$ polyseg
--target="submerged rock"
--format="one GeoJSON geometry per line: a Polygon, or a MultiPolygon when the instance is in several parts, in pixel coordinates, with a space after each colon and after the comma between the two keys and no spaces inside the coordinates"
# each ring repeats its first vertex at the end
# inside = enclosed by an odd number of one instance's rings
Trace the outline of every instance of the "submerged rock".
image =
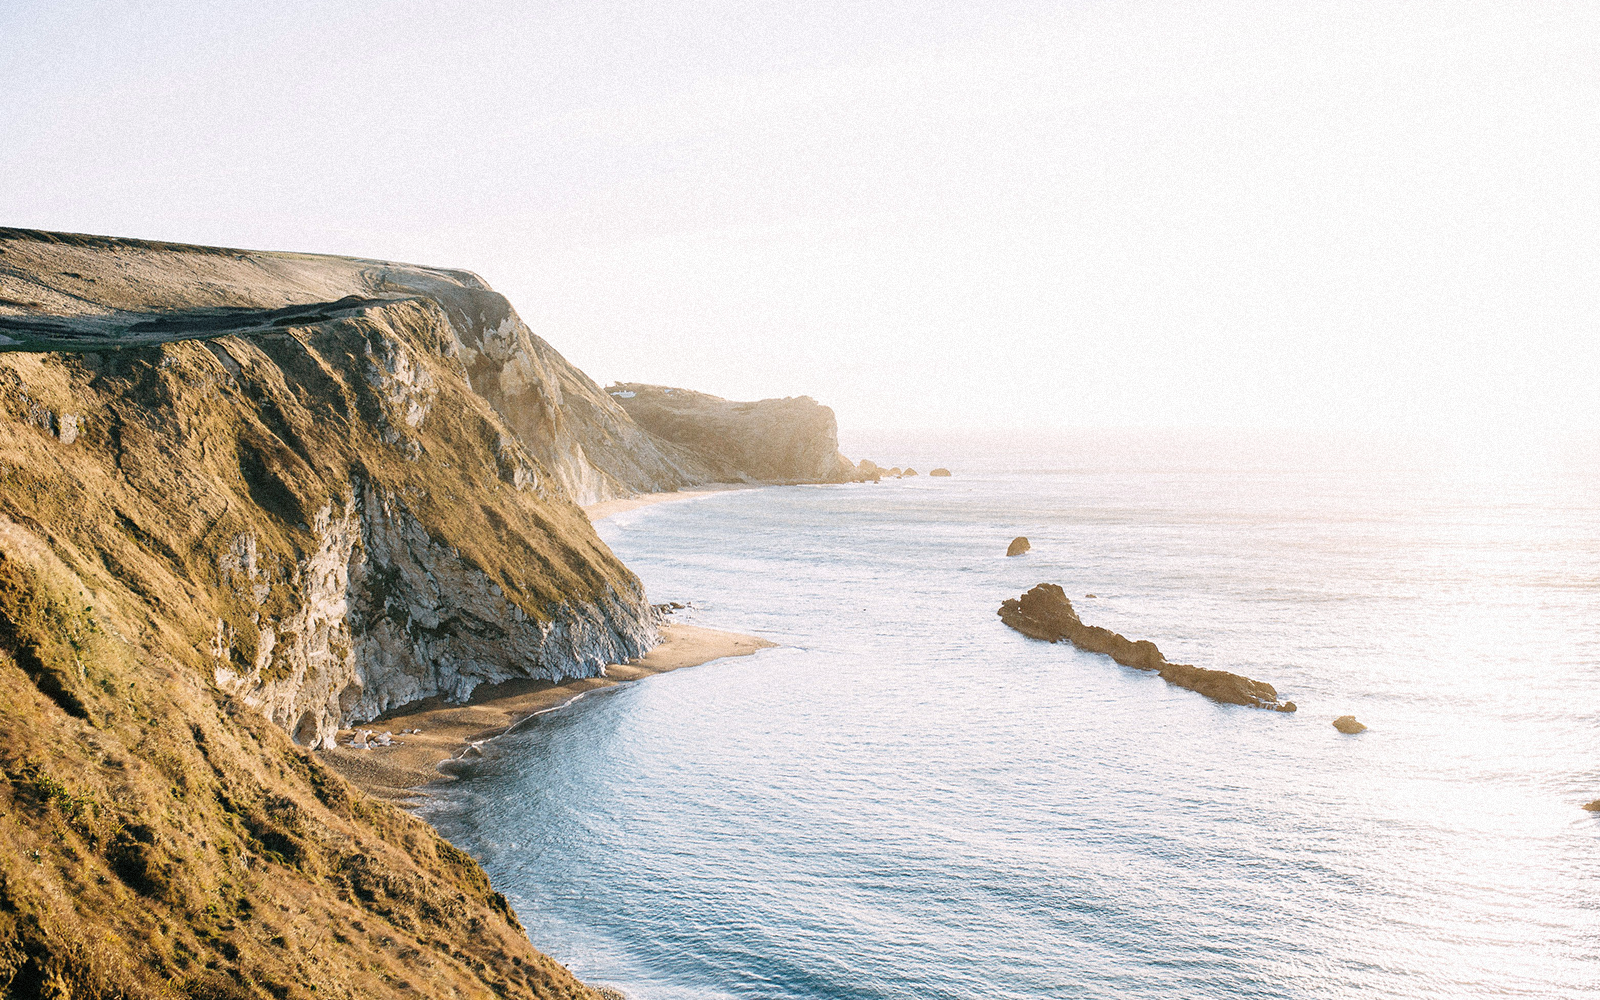
{"type": "Polygon", "coordinates": [[[1031,549],[1031,545],[1028,539],[1024,536],[1017,536],[1010,544],[1006,553],[1007,557],[1020,555],[1027,552],[1031,549]]]}
{"type": "Polygon", "coordinates": [[[1346,715],[1335,718],[1332,724],[1340,733],[1349,734],[1355,734],[1365,731],[1368,727],[1361,723],[1352,715],[1346,715]]]}
{"type": "Polygon", "coordinates": [[[1060,586],[1043,582],[1018,598],[1005,600],[998,612],[1005,624],[1029,637],[1049,642],[1068,641],[1085,651],[1107,655],[1124,665],[1157,673],[1171,684],[1195,691],[1215,701],[1292,712],[1296,710],[1294,702],[1280,701],[1273,685],[1225,671],[1168,662],[1155,644],[1147,640],[1134,641],[1107,629],[1083,624],[1060,586]]]}

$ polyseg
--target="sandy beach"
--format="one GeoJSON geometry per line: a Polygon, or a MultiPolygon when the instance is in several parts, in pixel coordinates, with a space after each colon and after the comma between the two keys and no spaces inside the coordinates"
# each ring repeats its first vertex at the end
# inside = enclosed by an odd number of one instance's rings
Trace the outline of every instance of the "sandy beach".
{"type": "MultiPolygon", "coordinates": [[[[726,657],[748,655],[774,644],[754,636],[671,622],[661,628],[662,642],[642,658],[607,667],[605,676],[562,682],[525,680],[480,686],[467,704],[453,705],[434,698],[338,734],[338,748],[321,752],[321,759],[362,790],[386,799],[402,801],[417,797],[421,786],[451,778],[438,765],[470,751],[472,745],[499,736],[530,717],[562,706],[587,692],[726,657]],[[365,750],[345,746],[360,730],[391,734],[397,744],[365,750]],[[420,733],[403,733],[416,728],[420,733]]],[[[582,507],[592,522],[658,503],[690,500],[725,491],[760,488],[760,484],[726,483],[690,490],[643,494],[582,507]]]]}
{"type": "Polygon", "coordinates": [[[762,488],[764,484],[728,483],[708,484],[701,489],[639,494],[633,497],[600,502],[581,508],[593,523],[618,514],[665,502],[688,500],[706,496],[721,492],[762,488]]]}
{"type": "MultiPolygon", "coordinates": [[[[479,687],[467,705],[448,705],[433,699],[404,712],[356,727],[377,733],[390,732],[400,745],[364,750],[345,747],[355,729],[340,732],[338,748],[320,753],[319,758],[363,790],[389,800],[407,800],[419,795],[418,787],[450,778],[437,765],[462,753],[474,744],[500,735],[527,718],[564,705],[590,691],[728,657],[749,655],[775,644],[756,637],[685,624],[668,624],[661,629],[663,641],[645,657],[607,667],[606,675],[554,684],[547,681],[515,681],[479,687]],[[421,733],[401,735],[404,729],[421,729],[421,733]]],[[[681,495],[664,494],[668,500],[681,495]]]]}

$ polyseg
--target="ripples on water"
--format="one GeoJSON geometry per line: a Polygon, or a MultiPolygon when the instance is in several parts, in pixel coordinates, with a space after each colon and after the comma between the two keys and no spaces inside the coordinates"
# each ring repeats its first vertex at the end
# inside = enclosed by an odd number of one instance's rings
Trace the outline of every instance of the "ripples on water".
{"type": "Polygon", "coordinates": [[[1050,473],[973,472],[873,486],[768,489],[658,506],[602,524],[602,534],[659,600],[694,600],[692,621],[765,635],[784,646],[592,695],[497,745],[481,767],[427,806],[428,819],[483,861],[540,945],[589,981],[615,983],[640,1000],[725,997],[832,998],[1593,996],[1600,981],[1600,820],[1577,807],[1600,794],[1600,504],[1592,476],[1483,481],[1315,468],[1268,471],[1152,462],[1130,470],[1105,463],[1050,473]],[[1170,658],[1265,678],[1302,707],[1295,717],[1215,704],[1103,658],[1023,639],[994,616],[998,602],[1046,579],[1064,584],[1086,621],[1155,640],[1170,658]],[[1357,738],[1338,735],[1330,719],[1352,712],[1372,728],[1357,738]],[[1019,532],[1035,545],[1022,559],[1001,555],[1019,532]]]}

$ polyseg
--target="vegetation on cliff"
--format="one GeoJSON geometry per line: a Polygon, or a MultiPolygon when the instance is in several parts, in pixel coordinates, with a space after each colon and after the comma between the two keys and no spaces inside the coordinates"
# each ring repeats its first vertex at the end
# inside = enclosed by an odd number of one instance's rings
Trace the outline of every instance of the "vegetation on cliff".
{"type": "Polygon", "coordinates": [[[536,348],[475,277],[400,265],[5,231],[0,236],[0,512],[1,834],[11,849],[0,857],[0,991],[9,996],[592,996],[533,947],[479,868],[419,821],[354,791],[296,744],[326,747],[339,724],[428,696],[464,697],[478,682],[591,675],[651,644],[654,619],[636,578],[613,557],[574,502],[572,482],[607,482],[587,461],[579,438],[606,434],[561,410],[567,437],[529,441],[473,382],[474,377],[560,400],[559,387],[530,384],[561,367],[518,360],[536,348]]]}
{"type": "Polygon", "coordinates": [[[397,996],[588,997],[593,995],[557,964],[534,951],[513,915],[474,862],[409,815],[356,793],[258,713],[208,682],[185,638],[154,618],[143,596],[110,583],[88,588],[43,539],[12,522],[0,523],[0,830],[8,849],[0,854],[0,991],[11,997],[363,998],[397,996]]]}
{"type": "Polygon", "coordinates": [[[740,402],[689,390],[636,383],[618,383],[606,389],[635,422],[673,448],[680,464],[710,481],[813,482],[844,482],[863,478],[838,449],[836,419],[832,410],[807,397],[740,402]]]}

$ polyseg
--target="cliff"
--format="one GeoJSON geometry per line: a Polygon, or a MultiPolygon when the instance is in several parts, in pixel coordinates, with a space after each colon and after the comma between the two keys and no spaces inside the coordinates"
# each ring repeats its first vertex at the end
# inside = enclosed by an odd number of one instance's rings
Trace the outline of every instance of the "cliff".
{"type": "Polygon", "coordinates": [[[432,695],[459,700],[481,682],[592,676],[654,643],[654,619],[638,581],[597,538],[577,502],[696,482],[677,456],[520,322],[506,301],[470,274],[379,262],[0,229],[0,674],[5,672],[0,833],[13,848],[0,859],[0,982],[8,995],[377,996],[590,996],[591,992],[533,949],[478,867],[415,820],[354,792],[301,748],[328,746],[338,727],[432,695]]]}
{"type": "Polygon", "coordinates": [[[218,686],[262,711],[306,746],[329,746],[338,727],[426,697],[464,698],[480,682],[592,675],[649,647],[655,633],[639,582],[605,548],[573,501],[617,483],[589,462],[580,439],[612,433],[560,407],[585,387],[554,352],[535,344],[501,298],[467,275],[348,260],[0,233],[0,298],[33,304],[30,316],[0,315],[0,333],[15,341],[0,359],[0,406],[11,418],[0,431],[0,513],[37,531],[91,587],[126,587],[150,609],[151,623],[210,655],[207,671],[218,686]]]}
{"type": "Polygon", "coordinates": [[[618,383],[606,390],[636,424],[674,448],[680,467],[696,471],[707,480],[822,483],[854,481],[863,478],[853,463],[839,452],[834,411],[806,397],[736,402],[689,390],[634,383],[618,383]]]}

